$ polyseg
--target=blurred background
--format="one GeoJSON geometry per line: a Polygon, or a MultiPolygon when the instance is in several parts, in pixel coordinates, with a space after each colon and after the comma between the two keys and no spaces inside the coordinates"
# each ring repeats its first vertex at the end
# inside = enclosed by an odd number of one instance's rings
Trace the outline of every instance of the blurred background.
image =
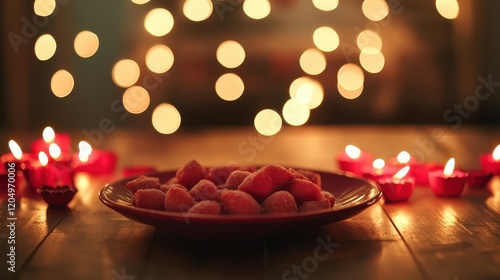
{"type": "Polygon", "coordinates": [[[496,13],[500,10],[500,1],[444,0],[431,1],[391,0],[219,0],[160,1],[156,0],[38,0],[34,1],[1,1],[2,28],[0,98],[0,129],[41,131],[47,124],[58,130],[102,129],[109,126],[139,128],[170,134],[186,128],[245,125],[264,126],[261,133],[271,135],[281,127],[314,124],[444,124],[456,128],[463,124],[500,124],[500,20],[496,13]]]}

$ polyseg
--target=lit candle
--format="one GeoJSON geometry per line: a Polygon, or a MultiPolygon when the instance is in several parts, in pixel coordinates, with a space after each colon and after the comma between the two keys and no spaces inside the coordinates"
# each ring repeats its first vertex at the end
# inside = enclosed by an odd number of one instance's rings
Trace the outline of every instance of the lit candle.
{"type": "Polygon", "coordinates": [[[410,168],[409,166],[405,166],[400,170],[393,176],[380,179],[378,183],[382,191],[382,193],[386,202],[392,202],[407,201],[412,194],[414,187],[415,183],[414,178],[408,175],[410,168]]]}
{"type": "Polygon", "coordinates": [[[397,167],[401,168],[405,166],[408,166],[416,162],[416,161],[409,153],[405,151],[401,151],[396,157],[389,159],[388,164],[388,165],[395,166],[399,166],[397,167]]]}
{"type": "Polygon", "coordinates": [[[116,168],[117,161],[117,157],[115,153],[110,152],[106,151],[93,149],[90,144],[85,141],[81,141],[79,144],[79,151],[78,156],[74,158],[75,165],[74,167],[76,172],[85,172],[94,175],[110,174],[114,172],[116,168]]]}
{"type": "Polygon", "coordinates": [[[28,185],[34,190],[36,190],[43,186],[44,182],[45,171],[45,167],[47,166],[49,160],[47,155],[42,151],[38,155],[38,162],[31,162],[27,166],[25,170],[23,171],[25,175],[28,185]]]}
{"type": "Polygon", "coordinates": [[[450,159],[442,170],[436,170],[429,173],[429,182],[434,193],[439,196],[459,196],[462,192],[466,182],[468,174],[459,170],[455,170],[455,162],[454,158],[450,158],[450,159]]]}
{"type": "Polygon", "coordinates": [[[495,174],[500,174],[500,143],[494,150],[492,154],[484,154],[480,156],[480,163],[483,170],[490,173],[495,174]]]}
{"type": "Polygon", "coordinates": [[[71,148],[71,139],[69,135],[61,133],[57,133],[49,126],[43,130],[42,135],[42,139],[38,139],[34,141],[31,145],[31,149],[32,153],[37,154],[41,151],[45,152],[47,155],[49,152],[49,147],[51,143],[57,144],[61,150],[61,154],[64,156],[70,154],[71,148]]]}
{"type": "Polygon", "coordinates": [[[337,161],[340,169],[344,171],[353,173],[357,175],[363,175],[363,172],[366,167],[369,166],[372,160],[372,156],[369,153],[363,152],[357,147],[352,145],[347,145],[344,152],[340,153],[337,157],[337,161]]]}
{"type": "Polygon", "coordinates": [[[23,153],[23,152],[19,145],[14,140],[10,140],[8,143],[11,153],[8,153],[1,156],[1,160],[7,170],[9,168],[8,164],[10,163],[14,163],[16,171],[18,171],[24,169],[27,162],[31,159],[31,155],[23,153]]]}
{"type": "Polygon", "coordinates": [[[376,182],[384,178],[390,177],[394,175],[396,170],[391,166],[385,166],[385,161],[382,159],[375,159],[372,164],[372,168],[365,168],[363,175],[364,178],[370,179],[376,182]]]}

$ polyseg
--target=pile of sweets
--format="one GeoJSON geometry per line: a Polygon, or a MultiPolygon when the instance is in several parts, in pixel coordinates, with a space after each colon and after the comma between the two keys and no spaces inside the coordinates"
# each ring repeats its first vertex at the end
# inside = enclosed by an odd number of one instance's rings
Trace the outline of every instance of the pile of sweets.
{"type": "Polygon", "coordinates": [[[205,214],[253,214],[276,213],[291,213],[329,209],[334,206],[335,198],[331,193],[321,189],[321,176],[317,173],[307,170],[288,168],[278,165],[272,164],[257,168],[253,167],[245,168],[234,166],[204,167],[193,159],[178,169],[174,177],[163,183],[157,177],[147,176],[141,176],[126,183],[133,194],[132,205],[141,208],[156,210],[205,214]]]}

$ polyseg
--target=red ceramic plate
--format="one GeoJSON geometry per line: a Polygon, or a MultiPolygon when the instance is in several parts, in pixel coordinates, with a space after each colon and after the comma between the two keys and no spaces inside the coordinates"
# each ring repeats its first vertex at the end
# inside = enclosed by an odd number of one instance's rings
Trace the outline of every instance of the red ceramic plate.
{"type": "MultiPolygon", "coordinates": [[[[272,237],[272,236],[292,234],[352,217],[365,209],[380,199],[382,193],[374,182],[355,177],[327,172],[315,171],[322,176],[322,188],[334,194],[337,200],[333,208],[321,211],[287,214],[233,215],[187,214],[137,208],[131,205],[132,197],[131,191],[126,187],[126,183],[136,177],[129,177],[107,184],[99,193],[99,197],[102,203],[126,217],[132,220],[157,227],[171,234],[186,237],[231,239],[272,237]]],[[[151,176],[159,177],[162,183],[175,176],[175,171],[167,171],[165,172],[147,174],[151,176]]]]}

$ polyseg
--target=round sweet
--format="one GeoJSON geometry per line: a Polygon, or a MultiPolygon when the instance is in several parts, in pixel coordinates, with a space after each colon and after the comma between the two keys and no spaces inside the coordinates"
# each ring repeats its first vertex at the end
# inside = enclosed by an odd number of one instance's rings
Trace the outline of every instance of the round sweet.
{"type": "Polygon", "coordinates": [[[263,211],[266,213],[290,213],[297,212],[297,205],[293,196],[289,192],[285,191],[279,191],[274,193],[264,200],[262,204],[263,211]]]}
{"type": "Polygon", "coordinates": [[[164,203],[165,198],[165,194],[161,190],[153,189],[140,189],[133,195],[132,204],[138,207],[147,209],[156,210],[165,210],[164,203]]]}
{"type": "Polygon", "coordinates": [[[205,201],[200,201],[193,205],[187,212],[187,213],[208,214],[221,214],[222,212],[222,206],[220,202],[209,200],[203,200],[205,201]]]}
{"type": "Polygon", "coordinates": [[[165,195],[164,206],[165,210],[175,212],[186,212],[194,204],[194,200],[187,190],[179,187],[171,187],[165,195]]]}
{"type": "Polygon", "coordinates": [[[245,192],[236,190],[230,190],[221,194],[220,199],[224,209],[226,213],[233,214],[257,214],[261,213],[261,207],[259,203],[249,194],[245,192]]]}

